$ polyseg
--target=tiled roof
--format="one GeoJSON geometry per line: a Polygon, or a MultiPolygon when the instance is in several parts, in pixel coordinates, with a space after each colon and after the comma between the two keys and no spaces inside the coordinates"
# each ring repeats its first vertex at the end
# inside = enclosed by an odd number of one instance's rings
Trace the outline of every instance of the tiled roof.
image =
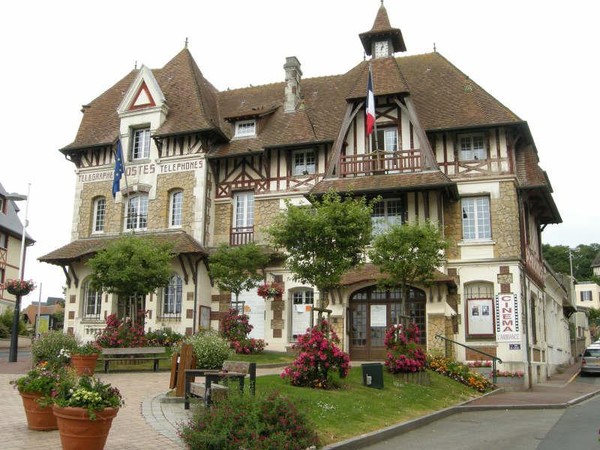
{"type": "MultiPolygon", "coordinates": [[[[16,202],[12,200],[6,200],[6,214],[0,213],[0,229],[9,234],[19,239],[22,239],[23,233],[23,226],[17,214],[20,210],[16,202]]],[[[0,196],[5,197],[10,194],[8,193],[0,182],[0,196]]],[[[26,231],[26,241],[27,245],[33,245],[35,242],[26,231]]]]}
{"type": "MultiPolygon", "coordinates": [[[[360,283],[372,281],[377,281],[384,278],[384,274],[382,274],[379,268],[372,263],[368,263],[358,268],[349,271],[342,276],[340,284],[344,286],[348,286],[360,283]]],[[[452,277],[437,270],[434,270],[434,283],[446,283],[452,286],[456,286],[456,280],[452,277]]]]}
{"type": "Polygon", "coordinates": [[[457,192],[456,183],[450,180],[446,175],[439,171],[427,171],[427,172],[381,175],[365,176],[349,178],[327,178],[317,183],[311,191],[311,194],[319,195],[328,192],[331,188],[337,192],[350,192],[358,194],[367,193],[376,193],[384,191],[410,191],[432,189],[439,189],[443,188],[448,189],[453,198],[457,198],[457,192]]]}
{"type": "MultiPolygon", "coordinates": [[[[57,265],[61,265],[74,260],[78,260],[87,256],[91,256],[122,236],[105,236],[82,239],[74,241],[50,253],[39,258],[39,261],[57,265]]],[[[205,250],[193,237],[182,231],[170,231],[168,232],[146,233],[135,235],[144,239],[151,239],[160,244],[168,243],[173,245],[173,250],[176,255],[181,254],[199,254],[203,256],[207,254],[205,250]]]]}
{"type": "Polygon", "coordinates": [[[386,9],[382,3],[379,9],[372,27],[370,31],[362,33],[359,36],[366,51],[367,55],[371,55],[371,49],[369,45],[372,39],[378,36],[390,37],[392,39],[394,47],[397,51],[406,51],[406,47],[402,35],[401,30],[397,28],[392,28],[389,19],[386,9]]]}

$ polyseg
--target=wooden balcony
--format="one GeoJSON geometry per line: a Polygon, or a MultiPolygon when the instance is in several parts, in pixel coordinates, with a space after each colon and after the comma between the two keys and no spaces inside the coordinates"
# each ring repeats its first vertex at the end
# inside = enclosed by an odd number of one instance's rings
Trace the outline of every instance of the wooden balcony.
{"type": "Polygon", "coordinates": [[[240,227],[232,228],[230,234],[230,246],[236,246],[243,245],[254,241],[254,229],[253,225],[248,227],[240,227]]]}
{"type": "Polygon", "coordinates": [[[419,149],[411,149],[392,152],[385,152],[381,151],[368,154],[350,155],[342,155],[340,158],[340,177],[350,177],[370,175],[407,173],[418,172],[422,171],[422,164],[421,153],[419,149]]]}

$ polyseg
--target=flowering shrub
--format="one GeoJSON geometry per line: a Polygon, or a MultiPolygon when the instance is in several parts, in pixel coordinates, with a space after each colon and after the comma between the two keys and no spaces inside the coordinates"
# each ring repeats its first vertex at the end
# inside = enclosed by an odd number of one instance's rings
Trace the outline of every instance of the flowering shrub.
{"type": "Polygon", "coordinates": [[[388,328],[384,341],[387,351],[385,362],[386,366],[391,373],[398,373],[417,372],[425,370],[426,358],[425,354],[418,345],[420,332],[418,327],[415,323],[411,323],[406,327],[400,324],[394,325],[388,328]]]}
{"type": "Polygon", "coordinates": [[[493,388],[492,382],[484,376],[478,373],[470,371],[467,365],[446,357],[436,356],[429,356],[426,363],[428,368],[436,372],[449,377],[480,392],[487,392],[493,388]]]}
{"type": "Polygon", "coordinates": [[[73,335],[64,333],[60,331],[50,331],[42,334],[39,338],[32,341],[31,348],[33,363],[37,365],[42,362],[46,362],[49,369],[54,370],[59,368],[69,363],[71,353],[78,347],[78,343],[76,339],[73,335]]]}
{"type": "Polygon", "coordinates": [[[234,309],[230,309],[226,314],[221,321],[221,332],[224,338],[228,340],[231,347],[239,354],[243,354],[258,353],[264,350],[266,343],[261,339],[248,338],[248,334],[252,331],[253,326],[249,324],[249,317],[244,314],[240,314],[234,309]]]}
{"type": "Polygon", "coordinates": [[[25,280],[7,279],[4,284],[5,289],[12,295],[19,295],[21,296],[29,294],[29,293],[36,288],[35,283],[31,280],[25,280]]]}
{"type": "Polygon", "coordinates": [[[174,346],[179,344],[183,339],[183,335],[179,333],[167,328],[168,329],[160,329],[146,333],[146,337],[148,341],[148,345],[152,346],[165,347],[170,348],[174,346]]]}
{"type": "Polygon", "coordinates": [[[131,319],[121,320],[117,318],[116,314],[112,314],[107,317],[105,328],[98,333],[96,337],[96,341],[102,348],[129,347],[142,347],[147,346],[148,342],[144,332],[143,319],[146,316],[144,311],[139,314],[137,323],[134,324],[131,319]]]}
{"type": "Polygon", "coordinates": [[[87,409],[90,419],[94,420],[96,417],[95,413],[106,408],[119,408],[124,405],[124,401],[120,392],[117,388],[102,382],[98,379],[93,377],[85,376],[78,378],[72,373],[62,376],[54,396],[54,403],[60,407],[79,407],[87,409]]]}
{"type": "Polygon", "coordinates": [[[196,359],[196,367],[204,369],[220,369],[225,361],[231,356],[232,352],[228,341],[222,337],[219,333],[214,330],[208,329],[184,338],[183,342],[191,345],[196,359]]]}
{"type": "Polygon", "coordinates": [[[275,283],[264,283],[258,287],[257,291],[258,295],[265,299],[270,298],[274,298],[283,294],[283,288],[279,285],[275,283]]]}
{"type": "Polygon", "coordinates": [[[61,378],[61,371],[64,369],[50,370],[47,362],[42,362],[29,371],[25,375],[9,382],[21,393],[32,394],[39,394],[42,396],[36,401],[42,406],[48,406],[53,403],[53,397],[61,378]]]}
{"type": "Polygon", "coordinates": [[[288,380],[292,385],[316,388],[328,389],[331,385],[330,371],[337,371],[341,378],[347,377],[350,367],[349,355],[338,347],[339,339],[326,320],[322,320],[305,334],[299,336],[293,348],[298,350],[299,354],[295,361],[281,373],[281,377],[288,380]]]}
{"type": "Polygon", "coordinates": [[[210,408],[197,408],[192,419],[179,425],[179,434],[187,448],[199,450],[210,450],[214,449],[229,450],[249,449],[258,450],[285,449],[292,450],[305,450],[319,445],[319,439],[312,425],[305,415],[300,412],[290,400],[276,392],[270,394],[266,397],[256,398],[237,394],[233,390],[229,395],[216,400],[210,408]]]}
{"type": "Polygon", "coordinates": [[[474,368],[487,367],[491,367],[492,365],[492,361],[488,360],[478,360],[474,361],[469,361],[466,363],[468,367],[474,368]]]}

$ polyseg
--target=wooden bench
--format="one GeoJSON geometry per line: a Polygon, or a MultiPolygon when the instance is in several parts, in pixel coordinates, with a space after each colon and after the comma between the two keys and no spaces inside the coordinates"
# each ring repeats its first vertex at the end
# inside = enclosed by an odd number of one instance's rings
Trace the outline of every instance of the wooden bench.
{"type": "Polygon", "coordinates": [[[135,348],[103,348],[102,351],[101,360],[104,364],[104,372],[109,373],[109,366],[110,362],[147,361],[153,361],[153,371],[157,372],[160,360],[168,360],[171,358],[165,355],[166,347],[139,347],[135,348]]]}
{"type": "Polygon", "coordinates": [[[215,370],[199,369],[185,369],[185,376],[184,408],[189,409],[191,396],[203,398],[206,406],[211,406],[212,390],[225,390],[229,388],[225,384],[232,380],[238,383],[240,391],[244,391],[245,377],[249,376],[249,387],[251,395],[255,395],[256,373],[256,363],[236,361],[225,361],[220,369],[215,370]],[[195,382],[195,377],[204,376],[205,382],[195,382]]]}

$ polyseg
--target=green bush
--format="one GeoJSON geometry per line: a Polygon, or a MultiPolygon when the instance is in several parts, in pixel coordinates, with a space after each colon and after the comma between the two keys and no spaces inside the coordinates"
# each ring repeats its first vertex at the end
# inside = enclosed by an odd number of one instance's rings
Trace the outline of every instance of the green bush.
{"type": "Polygon", "coordinates": [[[243,449],[264,450],[278,449],[303,450],[320,444],[314,428],[303,413],[299,412],[289,399],[275,392],[264,398],[244,396],[233,390],[229,395],[215,401],[211,408],[197,408],[193,418],[189,421],[180,425],[179,434],[190,450],[236,450],[243,449]]]}
{"type": "Polygon", "coordinates": [[[2,322],[0,322],[0,338],[5,339],[9,337],[10,335],[10,328],[7,326],[2,322]]]}
{"type": "MultiPolygon", "coordinates": [[[[12,331],[14,310],[10,309],[6,309],[0,316],[0,337],[8,338],[12,331]],[[5,326],[7,332],[6,336],[2,336],[2,330],[5,326]]],[[[27,335],[27,328],[25,323],[21,318],[19,321],[18,335],[27,335]]]]}
{"type": "Polygon", "coordinates": [[[229,358],[233,353],[227,340],[220,336],[219,333],[213,330],[206,330],[185,338],[184,342],[192,345],[193,351],[196,358],[196,367],[204,369],[218,369],[222,367],[223,362],[229,358]]]}
{"type": "Polygon", "coordinates": [[[65,334],[60,331],[49,331],[33,341],[31,347],[31,351],[34,365],[45,360],[52,367],[60,367],[69,361],[71,353],[78,348],[78,343],[75,337],[69,334],[65,334]]]}

